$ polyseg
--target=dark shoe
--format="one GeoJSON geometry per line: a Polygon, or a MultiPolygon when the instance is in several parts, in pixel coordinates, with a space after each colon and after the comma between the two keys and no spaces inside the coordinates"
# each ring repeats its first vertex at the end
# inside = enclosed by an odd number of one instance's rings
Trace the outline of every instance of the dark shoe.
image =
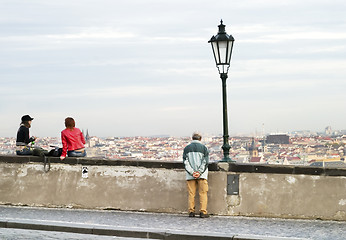
{"type": "Polygon", "coordinates": [[[200,212],[200,218],[209,218],[210,216],[211,215],[200,212]]]}
{"type": "Polygon", "coordinates": [[[190,212],[189,215],[189,217],[195,217],[195,213],[194,212],[190,212]]]}

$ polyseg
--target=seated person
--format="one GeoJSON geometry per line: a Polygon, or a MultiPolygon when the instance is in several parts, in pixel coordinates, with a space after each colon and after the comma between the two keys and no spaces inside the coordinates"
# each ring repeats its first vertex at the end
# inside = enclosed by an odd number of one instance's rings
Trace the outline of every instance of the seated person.
{"type": "Polygon", "coordinates": [[[17,133],[16,144],[16,154],[19,155],[32,155],[33,153],[33,148],[31,148],[28,144],[35,141],[36,139],[36,137],[30,137],[29,133],[29,129],[31,126],[31,125],[33,118],[32,118],[28,115],[24,115],[21,119],[21,123],[17,133]]]}
{"type": "Polygon", "coordinates": [[[64,129],[61,133],[61,137],[63,148],[60,158],[62,160],[66,159],[66,155],[70,157],[82,157],[86,156],[86,152],[84,147],[85,141],[83,134],[79,129],[75,127],[75,122],[73,118],[69,117],[68,116],[65,120],[65,125],[66,129],[64,129]]]}

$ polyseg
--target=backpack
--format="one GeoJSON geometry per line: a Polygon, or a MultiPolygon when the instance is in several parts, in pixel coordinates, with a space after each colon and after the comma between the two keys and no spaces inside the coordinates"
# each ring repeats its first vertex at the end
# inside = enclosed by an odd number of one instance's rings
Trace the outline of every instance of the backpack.
{"type": "Polygon", "coordinates": [[[48,156],[56,157],[60,157],[62,153],[62,148],[60,148],[56,147],[56,148],[49,151],[48,156]]]}

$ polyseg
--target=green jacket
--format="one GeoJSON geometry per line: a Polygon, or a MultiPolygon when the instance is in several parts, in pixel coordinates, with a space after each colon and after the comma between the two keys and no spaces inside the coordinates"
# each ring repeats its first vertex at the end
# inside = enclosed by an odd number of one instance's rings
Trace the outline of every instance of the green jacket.
{"type": "Polygon", "coordinates": [[[193,172],[198,172],[201,174],[199,178],[203,179],[207,179],[208,175],[208,174],[209,153],[207,147],[197,140],[193,140],[191,143],[184,148],[183,157],[183,161],[185,166],[186,174],[186,180],[189,180],[196,179],[192,176],[193,172]]]}

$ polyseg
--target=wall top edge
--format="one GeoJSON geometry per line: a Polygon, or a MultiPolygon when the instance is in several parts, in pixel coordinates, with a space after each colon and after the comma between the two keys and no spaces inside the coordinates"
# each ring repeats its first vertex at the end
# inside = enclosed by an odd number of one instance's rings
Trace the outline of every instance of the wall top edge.
{"type": "MultiPolygon", "coordinates": [[[[209,171],[219,171],[237,173],[245,172],[250,173],[260,173],[283,174],[319,175],[330,176],[346,176],[346,168],[329,168],[305,166],[281,165],[255,164],[236,163],[218,162],[211,162],[209,165],[209,171]]],[[[120,159],[85,158],[79,158],[69,157],[62,161],[57,157],[46,157],[46,163],[56,163],[74,165],[93,165],[116,166],[133,166],[151,168],[180,169],[184,169],[184,164],[180,161],[159,161],[155,160],[151,161],[146,160],[120,159]]],[[[0,155],[0,163],[20,163],[20,164],[32,162],[33,163],[44,163],[44,158],[36,156],[0,155]]]]}

